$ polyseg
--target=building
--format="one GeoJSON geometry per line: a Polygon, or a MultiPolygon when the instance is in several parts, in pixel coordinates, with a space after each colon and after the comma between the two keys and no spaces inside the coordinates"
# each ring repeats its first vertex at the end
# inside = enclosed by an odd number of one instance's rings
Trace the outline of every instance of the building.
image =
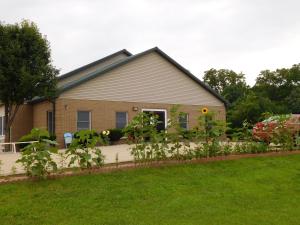
{"type": "MultiPolygon", "coordinates": [[[[12,140],[15,141],[28,132],[34,127],[46,129],[51,133],[55,133],[61,146],[63,145],[63,133],[72,132],[83,129],[93,129],[97,131],[113,128],[123,128],[138,112],[145,111],[156,112],[162,122],[162,129],[166,124],[170,109],[175,104],[181,104],[180,110],[187,114],[181,123],[188,129],[196,124],[196,118],[199,114],[199,110],[203,107],[215,111],[219,119],[225,120],[226,114],[226,101],[218,94],[161,50],[156,47],[133,56],[128,50],[122,50],[99,60],[62,75],[58,79],[59,96],[53,103],[41,98],[36,98],[21,107],[16,117],[11,130],[12,140]]],[[[3,105],[0,109],[0,120],[4,114],[3,105]]]]}

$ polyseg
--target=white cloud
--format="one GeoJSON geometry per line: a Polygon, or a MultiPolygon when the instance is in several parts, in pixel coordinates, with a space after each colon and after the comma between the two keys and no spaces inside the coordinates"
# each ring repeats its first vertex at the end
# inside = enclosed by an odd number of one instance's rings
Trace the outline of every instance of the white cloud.
{"type": "Polygon", "coordinates": [[[296,0],[288,0],[284,1],[276,0],[198,0],[175,0],[171,1],[163,0],[129,0],[125,1],[119,0],[104,1],[64,0],[41,1],[33,0],[2,0],[0,4],[0,10],[1,20],[10,23],[18,22],[23,18],[32,20],[39,26],[42,33],[46,35],[51,44],[54,63],[63,73],[100,58],[115,51],[126,48],[133,53],[139,52],[155,46],[159,47],[176,60],[196,75],[202,77],[204,71],[212,67],[233,69],[238,72],[242,71],[246,74],[248,82],[252,84],[260,70],[287,67],[299,62],[300,38],[300,15],[297,11],[300,7],[300,2],[296,0]]]}

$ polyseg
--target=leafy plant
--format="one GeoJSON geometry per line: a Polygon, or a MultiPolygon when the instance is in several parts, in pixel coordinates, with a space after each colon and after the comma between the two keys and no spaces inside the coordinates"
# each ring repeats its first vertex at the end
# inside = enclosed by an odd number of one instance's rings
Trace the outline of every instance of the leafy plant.
{"type": "Polygon", "coordinates": [[[163,130],[159,132],[157,129],[158,122],[158,116],[152,113],[148,114],[142,112],[135,116],[132,120],[124,130],[125,135],[127,138],[129,143],[134,145],[131,148],[131,152],[136,162],[140,161],[141,162],[155,160],[161,160],[167,158],[167,151],[168,147],[167,142],[167,133],[163,130]]]}
{"type": "Polygon", "coordinates": [[[230,143],[226,144],[223,146],[221,154],[226,156],[230,154],[234,151],[234,148],[229,144],[230,143]]]}
{"type": "Polygon", "coordinates": [[[57,148],[55,147],[57,143],[48,139],[44,139],[43,137],[49,137],[49,133],[46,131],[38,129],[32,129],[31,133],[25,136],[30,136],[35,138],[39,142],[32,143],[28,145],[22,149],[21,158],[16,161],[17,163],[21,163],[25,170],[28,176],[35,177],[43,178],[50,174],[51,172],[55,172],[57,169],[57,163],[53,160],[52,155],[57,153],[57,148]]]}
{"type": "Polygon", "coordinates": [[[291,116],[287,117],[286,115],[279,115],[277,118],[277,123],[276,127],[273,131],[271,137],[271,143],[272,141],[275,145],[279,145],[282,150],[292,150],[294,147],[294,138],[291,128],[290,130],[286,122],[290,117],[291,116]]]}
{"type": "Polygon", "coordinates": [[[187,138],[185,142],[182,142],[183,138],[183,134],[187,134],[185,130],[181,128],[179,121],[180,116],[184,115],[183,114],[182,112],[179,112],[180,105],[174,105],[170,110],[170,119],[169,119],[167,128],[168,130],[167,139],[168,137],[170,148],[169,146],[168,152],[171,158],[177,159],[181,159],[181,150],[185,145],[185,147],[189,146],[189,142],[187,138]]]}
{"type": "Polygon", "coordinates": [[[82,130],[76,133],[76,135],[72,142],[66,151],[67,158],[70,158],[70,162],[69,162],[68,166],[75,165],[77,164],[81,169],[89,169],[93,166],[101,167],[104,163],[104,157],[101,152],[100,148],[96,147],[97,144],[104,144],[105,140],[101,138],[102,137],[95,132],[96,131],[90,130],[82,130]]]}
{"type": "MultiPolygon", "coordinates": [[[[47,140],[51,140],[55,141],[55,139],[52,139],[48,131],[41,129],[37,128],[33,128],[29,134],[22,136],[19,140],[19,142],[27,142],[36,141],[47,140]]],[[[22,143],[24,144],[19,144],[19,146],[21,150],[30,144],[31,143],[22,143]]]]}
{"type": "Polygon", "coordinates": [[[134,145],[131,148],[131,153],[133,156],[135,161],[137,161],[146,160],[149,155],[146,151],[148,144],[146,143],[146,139],[150,137],[149,136],[148,130],[149,132],[150,119],[149,115],[146,114],[142,112],[136,115],[130,122],[126,128],[123,129],[129,143],[134,145]]]}
{"type": "Polygon", "coordinates": [[[219,142],[222,137],[225,137],[226,128],[226,124],[224,121],[218,120],[215,118],[215,114],[213,112],[209,112],[207,108],[203,108],[202,110],[202,114],[198,117],[198,121],[197,125],[194,129],[195,139],[197,146],[198,144],[198,149],[202,149],[203,147],[203,151],[207,153],[207,157],[214,156],[220,151],[220,146],[219,142]]]}

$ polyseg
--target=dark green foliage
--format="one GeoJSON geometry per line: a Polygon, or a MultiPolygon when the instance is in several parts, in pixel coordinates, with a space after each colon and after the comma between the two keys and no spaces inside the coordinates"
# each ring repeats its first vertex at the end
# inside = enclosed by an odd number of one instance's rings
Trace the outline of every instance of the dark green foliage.
{"type": "Polygon", "coordinates": [[[181,133],[181,134],[183,138],[184,139],[191,140],[195,139],[196,135],[196,131],[194,130],[183,130],[181,133]]]}
{"type": "Polygon", "coordinates": [[[300,86],[293,88],[293,89],[286,98],[285,101],[288,106],[289,109],[291,113],[296,114],[300,114],[300,86]]]}
{"type": "Polygon", "coordinates": [[[109,130],[109,134],[108,136],[110,141],[115,142],[120,140],[124,135],[124,133],[122,129],[114,128],[116,129],[111,129],[109,130]]]}
{"type": "Polygon", "coordinates": [[[300,64],[296,64],[290,68],[286,68],[278,69],[274,71],[266,70],[261,72],[257,78],[254,87],[252,88],[254,92],[258,95],[263,96],[270,99],[275,105],[282,106],[274,113],[296,113],[299,108],[297,104],[299,96],[300,80],[300,64]]]}
{"type": "Polygon", "coordinates": [[[273,71],[267,70],[261,71],[256,80],[255,84],[251,89],[246,83],[244,74],[238,74],[231,70],[221,69],[222,70],[211,69],[205,72],[204,77],[204,81],[231,103],[227,109],[227,119],[230,124],[231,128],[237,128],[241,127],[244,120],[248,120],[252,125],[263,118],[262,114],[267,112],[275,114],[300,113],[300,64],[296,64],[289,68],[284,68],[273,71]]]}
{"type": "Polygon", "coordinates": [[[252,93],[248,95],[245,98],[241,99],[230,108],[227,114],[229,124],[230,123],[232,128],[241,127],[242,127],[243,121],[247,120],[247,121],[253,125],[257,122],[262,120],[263,118],[263,113],[268,112],[275,113],[276,111],[280,111],[277,105],[268,98],[258,95],[254,94],[256,93],[252,93]]]}
{"type": "Polygon", "coordinates": [[[8,24],[0,23],[0,101],[5,105],[6,115],[6,131],[8,136],[8,131],[14,119],[14,117],[20,105],[36,96],[44,96],[49,99],[55,98],[56,86],[56,75],[58,74],[58,70],[53,67],[51,63],[50,50],[49,44],[45,37],[40,32],[38,28],[34,23],[25,20],[18,24],[8,24]]]}
{"type": "Polygon", "coordinates": [[[249,85],[248,87],[245,80],[245,76],[242,72],[238,74],[231,70],[223,69],[218,70],[214,69],[209,69],[211,70],[205,71],[203,79],[205,83],[209,84],[208,85],[219,93],[231,104],[235,102],[239,99],[245,97],[249,89],[249,85]]]}
{"type": "Polygon", "coordinates": [[[77,144],[79,145],[86,146],[94,143],[93,141],[99,140],[100,134],[98,133],[94,130],[85,130],[83,131],[78,131],[73,134],[73,138],[75,139],[77,144]]]}

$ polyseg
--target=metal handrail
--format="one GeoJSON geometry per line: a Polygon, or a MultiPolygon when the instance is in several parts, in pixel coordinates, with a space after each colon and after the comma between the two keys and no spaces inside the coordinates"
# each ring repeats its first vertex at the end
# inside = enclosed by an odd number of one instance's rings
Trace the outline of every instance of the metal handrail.
{"type": "Polygon", "coordinates": [[[29,144],[39,142],[37,141],[29,141],[27,142],[7,142],[1,143],[0,141],[0,145],[10,145],[11,144],[13,146],[12,151],[13,153],[17,153],[16,150],[16,145],[21,144],[27,144],[28,143],[29,144]]]}

